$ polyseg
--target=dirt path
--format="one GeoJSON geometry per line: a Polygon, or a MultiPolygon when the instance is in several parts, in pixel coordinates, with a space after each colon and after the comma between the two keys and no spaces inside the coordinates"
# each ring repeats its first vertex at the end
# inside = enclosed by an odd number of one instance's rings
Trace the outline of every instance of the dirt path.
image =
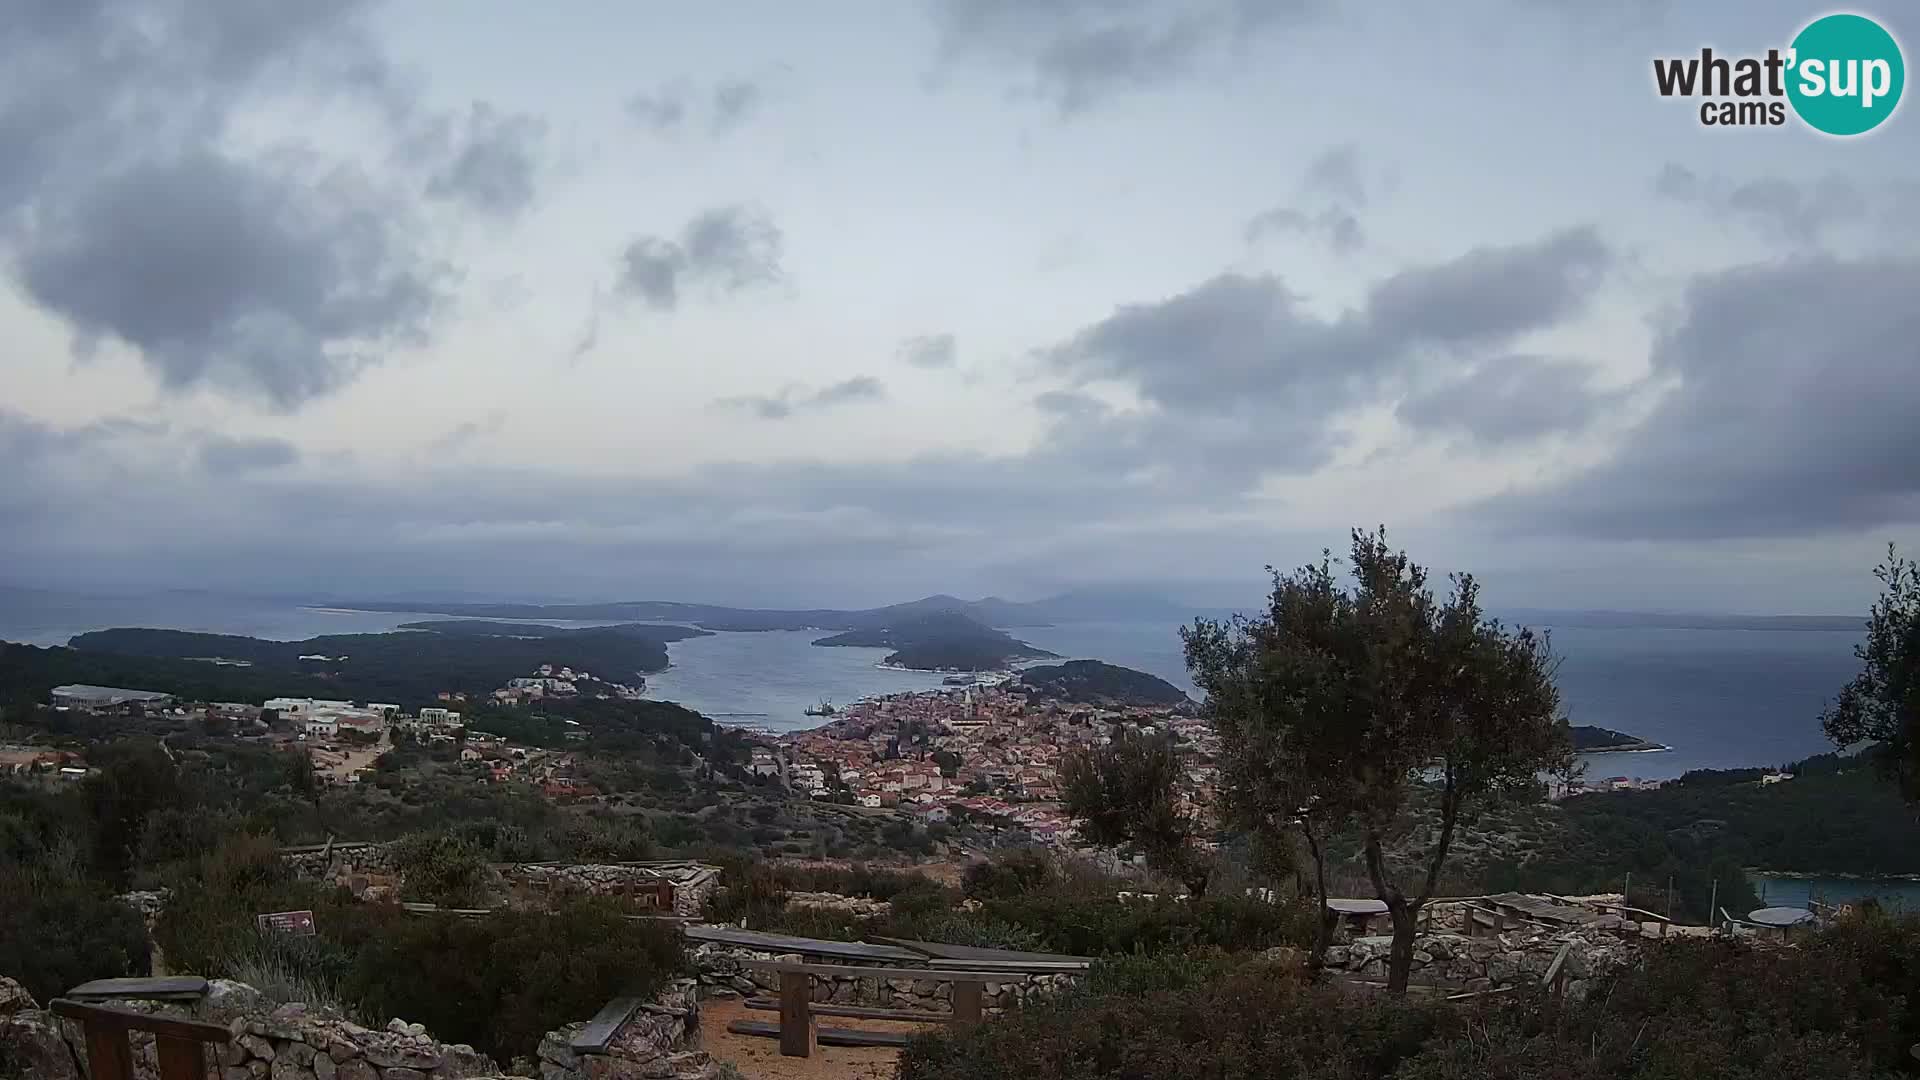
{"type": "MultiPolygon", "coordinates": [[[[900,1051],[888,1048],[818,1047],[814,1055],[807,1058],[781,1057],[777,1039],[733,1034],[726,1030],[729,1023],[741,1017],[760,1020],[776,1019],[776,1013],[745,1009],[741,999],[714,999],[701,1002],[701,1046],[718,1061],[731,1061],[748,1080],[893,1080],[900,1051]]],[[[934,1029],[935,1025],[882,1021],[821,1018],[821,1024],[869,1030],[914,1032],[934,1029]]]]}

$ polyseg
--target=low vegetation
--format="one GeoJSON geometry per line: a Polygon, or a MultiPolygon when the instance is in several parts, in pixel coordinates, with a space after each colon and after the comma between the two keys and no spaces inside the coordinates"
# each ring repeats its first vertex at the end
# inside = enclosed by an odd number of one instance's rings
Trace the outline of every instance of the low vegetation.
{"type": "Polygon", "coordinates": [[[1908,1048],[1920,1039],[1920,923],[1872,916],[1842,925],[1791,951],[1721,941],[1678,943],[1649,949],[1646,963],[1599,980],[1582,1002],[1557,1003],[1542,996],[1496,999],[1474,1008],[1430,1000],[1368,997],[1305,982],[1296,968],[1206,954],[1104,965],[1082,992],[1022,1010],[970,1032],[929,1034],[916,1040],[901,1060],[901,1080],[1097,1080],[1170,1076],[1324,1078],[1328,1080],[1560,1080],[1641,1077],[1747,1077],[1860,1078],[1901,1073],[1912,1063],[1908,1048]]]}

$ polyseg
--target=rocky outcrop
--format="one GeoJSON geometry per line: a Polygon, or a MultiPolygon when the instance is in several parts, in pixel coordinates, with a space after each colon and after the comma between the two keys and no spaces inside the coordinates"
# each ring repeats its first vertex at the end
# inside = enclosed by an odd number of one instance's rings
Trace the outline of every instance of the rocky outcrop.
{"type": "Polygon", "coordinates": [[[37,1002],[17,981],[0,976],[0,1076],[25,1080],[79,1080],[78,1062],[64,1036],[60,1021],[50,1013],[40,1009],[37,1002]]]}
{"type": "MultiPolygon", "coordinates": [[[[885,979],[814,975],[812,982],[812,1000],[821,1003],[875,1006],[943,1014],[951,1009],[952,984],[938,972],[925,968],[901,967],[898,977],[885,979]]],[[[768,996],[778,992],[779,976],[773,972],[746,966],[748,961],[802,960],[798,954],[779,954],[730,945],[703,943],[687,952],[704,992],[710,996],[725,997],[740,995],[768,996]]],[[[1074,984],[1074,974],[1049,974],[984,984],[982,1005],[989,1013],[1017,1006],[1031,998],[1055,993],[1074,984]]]]}

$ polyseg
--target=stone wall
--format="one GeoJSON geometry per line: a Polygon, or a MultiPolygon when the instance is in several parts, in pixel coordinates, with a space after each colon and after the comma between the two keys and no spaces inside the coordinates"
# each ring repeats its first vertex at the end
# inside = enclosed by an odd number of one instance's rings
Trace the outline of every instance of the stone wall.
{"type": "MultiPolygon", "coordinates": [[[[1563,946],[1571,945],[1564,967],[1568,997],[1583,997],[1589,980],[1606,969],[1628,961],[1634,954],[1634,944],[1606,934],[1590,933],[1534,934],[1511,932],[1495,936],[1471,937],[1449,933],[1423,934],[1415,938],[1413,981],[1468,991],[1482,991],[1517,985],[1538,985],[1563,946]]],[[[1327,968],[1363,978],[1385,979],[1391,946],[1390,936],[1368,936],[1328,948],[1327,968]]]]}
{"type": "Polygon", "coordinates": [[[586,1024],[578,1022],[547,1034],[538,1047],[540,1080],[666,1080],[712,1080],[720,1072],[707,1053],[697,1048],[699,1034],[698,985],[694,979],[677,980],[652,1003],[644,1006],[616,1031],[604,1054],[579,1054],[570,1048],[571,1040],[586,1024]]]}
{"type": "MultiPolygon", "coordinates": [[[[206,1080],[532,1080],[506,1076],[495,1062],[467,1045],[438,1043],[421,1026],[396,1018],[376,1030],[295,1003],[270,1009],[257,990],[243,984],[215,979],[199,1002],[108,1001],[104,1006],[145,1013],[197,1019],[225,1025],[234,1037],[227,1045],[208,1047],[206,1080]]],[[[676,981],[619,1028],[605,1054],[578,1055],[569,1049],[570,1040],[585,1024],[577,1022],[547,1034],[538,1048],[540,1080],[713,1080],[719,1069],[699,1049],[698,984],[691,978],[676,981]]],[[[17,983],[0,977],[0,1075],[10,1080],[85,1080],[86,1042],[80,1025],[43,1011],[17,983]]],[[[154,1036],[136,1031],[130,1036],[136,1080],[158,1080],[154,1036]]]]}
{"type": "MultiPolygon", "coordinates": [[[[815,975],[812,980],[812,1001],[823,1003],[862,1005],[935,1013],[950,1011],[953,985],[933,969],[902,967],[898,978],[883,979],[815,975]]],[[[688,951],[703,993],[717,997],[778,995],[779,974],[745,966],[747,961],[801,961],[798,954],[780,954],[715,943],[702,943],[688,951]]],[[[1052,993],[1073,984],[1073,974],[1052,974],[984,984],[983,1007],[992,1012],[1018,1006],[1033,997],[1052,993]]]]}
{"type": "MultiPolygon", "coordinates": [[[[385,1030],[372,1030],[336,1017],[309,1012],[304,1005],[292,1004],[268,1011],[258,992],[244,985],[216,979],[203,999],[191,1004],[109,1000],[104,1007],[225,1024],[234,1037],[227,1045],[209,1046],[207,1080],[456,1080],[502,1076],[498,1064],[464,1044],[442,1045],[425,1034],[424,1029],[395,1018],[385,1030]]],[[[38,1009],[28,997],[26,1006],[0,1018],[0,1051],[12,1055],[19,1080],[78,1080],[87,1073],[86,1042],[81,1024],[38,1009]]],[[[158,1080],[154,1035],[136,1030],[129,1035],[136,1080],[158,1080]]],[[[25,997],[10,980],[0,979],[0,997],[12,990],[25,997]]]]}
{"type": "MultiPolygon", "coordinates": [[[[605,896],[641,891],[670,879],[674,885],[673,915],[698,918],[707,900],[719,885],[718,869],[690,864],[672,864],[664,867],[624,863],[590,864],[526,863],[501,863],[490,866],[490,892],[505,894],[520,890],[605,896]]],[[[387,844],[359,843],[334,844],[330,849],[314,848],[283,849],[280,856],[299,878],[353,887],[355,894],[371,899],[386,898],[399,877],[387,844]]]]}
{"type": "Polygon", "coordinates": [[[791,892],[786,895],[786,906],[797,908],[812,908],[844,913],[860,919],[877,918],[889,915],[892,910],[892,903],[865,897],[857,897],[828,892],[791,892]]]}

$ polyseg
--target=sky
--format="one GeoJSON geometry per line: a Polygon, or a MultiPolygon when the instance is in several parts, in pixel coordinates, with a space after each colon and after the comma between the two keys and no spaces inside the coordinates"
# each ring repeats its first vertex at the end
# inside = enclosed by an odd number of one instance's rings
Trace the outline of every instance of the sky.
{"type": "MultiPolygon", "coordinates": [[[[738,0],[712,5],[338,2],[4,0],[0,57],[0,584],[89,589],[198,588],[354,597],[653,598],[768,605],[865,605],[936,592],[1028,599],[1084,585],[1146,585],[1200,605],[1257,598],[1268,566],[1293,567],[1375,525],[1436,571],[1473,571],[1493,606],[1842,613],[1865,610],[1888,543],[1920,548],[1920,125],[1910,103],[1870,135],[1838,140],[1799,126],[1712,129],[1652,88],[1653,57],[1765,53],[1827,9],[1780,2],[1181,0],[738,0]]],[[[1914,12],[1888,3],[1872,14],[1904,42],[1920,41],[1914,12]]]]}

